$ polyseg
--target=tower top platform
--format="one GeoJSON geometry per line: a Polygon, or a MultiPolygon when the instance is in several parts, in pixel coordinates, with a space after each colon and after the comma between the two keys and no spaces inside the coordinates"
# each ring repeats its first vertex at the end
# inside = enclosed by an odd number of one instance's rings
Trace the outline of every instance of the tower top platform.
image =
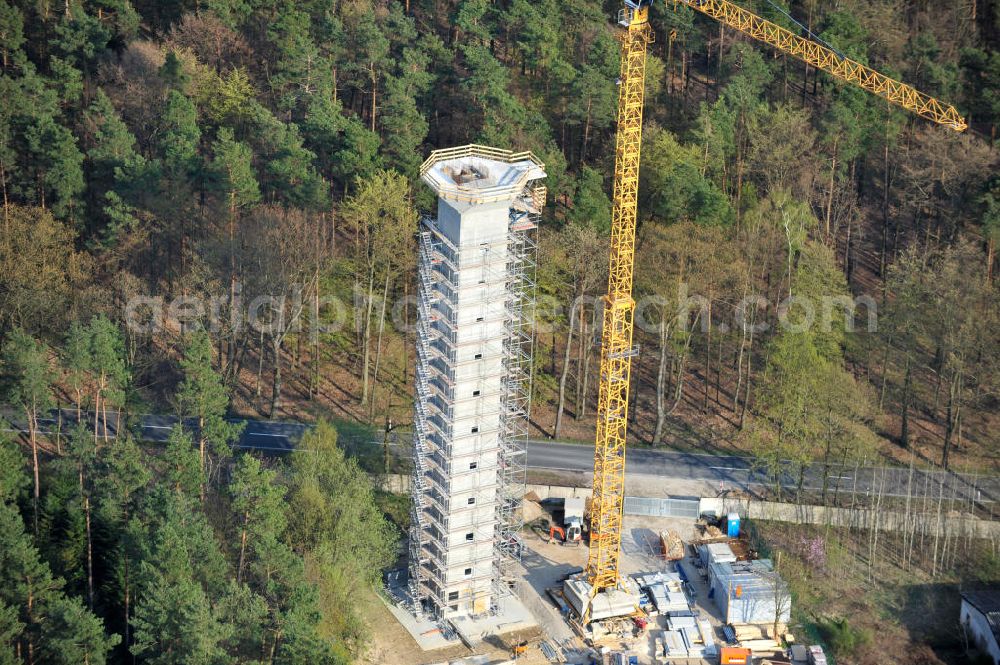
{"type": "Polygon", "coordinates": [[[420,168],[421,179],[441,198],[473,205],[508,201],[512,201],[522,193],[528,182],[545,177],[544,164],[530,152],[516,152],[473,144],[464,146],[433,151],[420,168]]]}

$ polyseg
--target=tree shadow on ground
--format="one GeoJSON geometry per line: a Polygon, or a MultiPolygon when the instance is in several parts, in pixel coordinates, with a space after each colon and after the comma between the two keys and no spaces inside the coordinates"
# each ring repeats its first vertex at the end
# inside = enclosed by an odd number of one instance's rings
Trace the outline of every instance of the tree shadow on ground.
{"type": "Polygon", "coordinates": [[[926,644],[942,662],[953,664],[966,663],[970,662],[965,654],[965,640],[960,622],[960,611],[961,599],[958,585],[947,583],[901,585],[893,593],[898,610],[895,618],[904,626],[914,644],[926,644]]]}

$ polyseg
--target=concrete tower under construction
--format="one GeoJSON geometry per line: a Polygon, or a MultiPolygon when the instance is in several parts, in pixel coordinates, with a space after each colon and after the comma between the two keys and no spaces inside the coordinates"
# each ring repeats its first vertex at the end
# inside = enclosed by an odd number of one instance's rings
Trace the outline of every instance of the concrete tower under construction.
{"type": "Polygon", "coordinates": [[[531,337],[527,315],[534,299],[535,249],[534,232],[545,197],[543,165],[532,155],[472,145],[433,152],[421,168],[422,180],[438,194],[437,219],[422,218],[419,236],[417,346],[412,527],[410,533],[409,589],[417,613],[428,613],[441,619],[496,612],[508,590],[509,566],[519,558],[520,505],[523,495],[530,392],[531,337]]]}

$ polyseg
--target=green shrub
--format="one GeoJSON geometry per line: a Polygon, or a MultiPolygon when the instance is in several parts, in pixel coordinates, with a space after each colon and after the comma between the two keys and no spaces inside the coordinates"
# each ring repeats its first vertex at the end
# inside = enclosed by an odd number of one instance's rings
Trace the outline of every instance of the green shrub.
{"type": "Polygon", "coordinates": [[[852,626],[848,620],[844,618],[837,619],[833,618],[818,621],[817,626],[823,639],[830,647],[836,657],[852,656],[860,648],[868,645],[873,639],[872,632],[868,629],[852,626]]]}

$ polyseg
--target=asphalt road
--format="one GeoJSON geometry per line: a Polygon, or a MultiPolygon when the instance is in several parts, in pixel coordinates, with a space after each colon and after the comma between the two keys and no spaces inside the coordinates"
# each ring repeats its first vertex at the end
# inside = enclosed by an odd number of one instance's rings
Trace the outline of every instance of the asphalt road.
{"type": "MultiPolygon", "coordinates": [[[[292,451],[308,426],[302,423],[256,420],[231,419],[230,422],[242,422],[247,424],[235,446],[241,449],[267,451],[275,453],[284,453],[292,451]]],[[[174,416],[147,414],[137,417],[141,439],[152,442],[165,442],[179,419],[174,416]]],[[[61,415],[55,412],[44,418],[39,418],[39,426],[43,434],[50,434],[61,424],[62,431],[67,433],[76,421],[76,410],[62,410],[61,415]]],[[[4,413],[5,427],[0,430],[10,432],[26,433],[26,425],[23,418],[4,413]]],[[[114,437],[119,429],[119,414],[114,412],[109,412],[107,422],[109,436],[114,437]]],[[[197,420],[186,419],[184,423],[186,428],[193,431],[197,428],[197,420]]],[[[85,413],[83,418],[93,415],[85,413]]]]}
{"type": "MultiPolygon", "coordinates": [[[[982,503],[995,501],[1000,495],[1000,478],[988,476],[974,476],[943,471],[913,469],[912,476],[909,467],[850,467],[832,466],[829,473],[828,486],[831,492],[839,482],[840,491],[866,494],[880,491],[886,496],[906,497],[910,487],[914,496],[922,496],[969,499],[973,496],[982,503]]],[[[750,457],[710,455],[632,448],[626,452],[626,473],[722,482],[726,488],[774,485],[763,470],[754,468],[754,460],[750,457]]],[[[528,466],[533,469],[545,469],[578,472],[593,471],[594,457],[593,448],[585,445],[530,440],[527,451],[528,466]]],[[[820,491],[822,487],[823,469],[817,465],[805,469],[803,489],[820,491]]],[[[795,488],[799,478],[787,475],[781,480],[784,487],[795,488]]]]}
{"type": "MultiPolygon", "coordinates": [[[[840,491],[867,494],[881,491],[884,496],[906,497],[910,488],[913,496],[973,499],[984,504],[1000,499],[1000,477],[976,476],[937,470],[914,470],[904,467],[836,467],[830,469],[829,490],[839,483],[840,491]]],[[[727,488],[748,488],[774,485],[763,470],[754,468],[754,460],[748,457],[699,454],[637,448],[627,451],[626,473],[668,478],[689,479],[718,483],[727,488]]],[[[592,446],[531,439],[527,445],[527,465],[531,469],[577,472],[592,472],[594,460],[592,446]]],[[[236,444],[236,448],[280,454],[292,451],[309,425],[301,423],[259,420],[232,420],[247,424],[236,444]]],[[[153,442],[164,442],[179,419],[173,416],[147,414],[138,417],[142,439],[153,442]]],[[[818,465],[806,469],[803,486],[807,490],[821,491],[823,471],[818,465]]],[[[23,420],[12,414],[4,414],[8,425],[6,431],[23,433],[26,429],[23,420]]],[[[59,416],[55,412],[38,420],[43,433],[49,433],[57,427],[59,416]]],[[[75,420],[75,410],[63,410],[61,415],[63,431],[67,431],[75,420]]],[[[118,414],[109,412],[108,433],[113,437],[118,430],[118,414]]],[[[401,456],[408,455],[408,440],[395,440],[392,445],[401,456]]],[[[785,488],[796,488],[799,478],[786,475],[781,481],[785,488]]],[[[189,429],[196,429],[196,422],[188,420],[184,424],[189,429]]]]}

